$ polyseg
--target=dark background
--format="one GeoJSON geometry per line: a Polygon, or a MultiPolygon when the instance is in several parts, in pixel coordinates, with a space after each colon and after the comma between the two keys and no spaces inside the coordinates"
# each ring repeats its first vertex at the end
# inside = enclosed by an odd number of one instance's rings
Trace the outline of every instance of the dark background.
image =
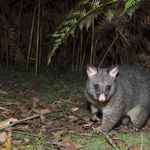
{"type": "MultiPolygon", "coordinates": [[[[140,4],[135,11],[131,17],[125,13],[121,16],[120,16],[123,12],[126,4],[121,1],[117,3],[117,7],[114,7],[114,4],[108,7],[101,7],[97,12],[97,17],[94,22],[94,49],[92,62],[98,67],[102,60],[102,66],[107,66],[112,65],[117,63],[122,65],[125,64],[134,64],[139,66],[143,68],[149,69],[150,63],[150,0],[142,0],[140,4]],[[113,8],[114,16],[110,21],[108,18],[109,14],[107,14],[108,10],[113,8]],[[117,34],[119,36],[116,38],[117,34]],[[116,41],[113,43],[114,39],[116,41]]],[[[10,67],[13,65],[18,66],[26,71],[27,64],[27,59],[29,48],[30,39],[33,19],[34,14],[34,10],[38,5],[38,1],[34,0],[24,0],[20,1],[14,0],[10,0],[8,1],[2,0],[0,10],[0,62],[2,67],[10,67]],[[7,44],[6,41],[6,36],[7,38],[7,44]]],[[[81,52],[79,51],[81,46],[81,31],[77,26],[74,35],[75,42],[73,45],[73,37],[71,34],[62,45],[60,45],[56,51],[56,54],[52,58],[51,62],[47,68],[48,70],[52,70],[58,68],[69,69],[73,71],[76,70],[85,69],[85,65],[90,62],[91,51],[92,32],[91,25],[87,30],[84,26],[83,31],[83,51],[81,52]],[[82,69],[79,62],[79,55],[81,55],[83,65],[82,69]]],[[[65,0],[42,0],[40,3],[40,27],[42,28],[42,32],[40,34],[42,41],[39,47],[41,46],[41,57],[40,62],[43,66],[47,66],[47,58],[52,46],[55,39],[52,37],[46,37],[58,30],[61,24],[65,19],[70,12],[81,1],[65,0]]],[[[35,17],[33,35],[30,56],[29,67],[27,70],[35,70],[36,63],[37,39],[38,11],[38,7],[35,12],[35,17]]],[[[84,10],[88,11],[88,7],[80,7],[80,10],[84,10]]],[[[104,1],[100,2],[103,3],[104,1]]]]}

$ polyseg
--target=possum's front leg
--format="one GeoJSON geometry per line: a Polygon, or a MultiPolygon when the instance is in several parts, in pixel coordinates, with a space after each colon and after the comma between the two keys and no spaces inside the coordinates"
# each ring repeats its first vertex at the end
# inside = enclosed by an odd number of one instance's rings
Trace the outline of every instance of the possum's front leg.
{"type": "Polygon", "coordinates": [[[114,112],[115,111],[112,111],[108,110],[110,111],[105,111],[103,112],[102,125],[100,128],[100,130],[101,130],[106,133],[110,131],[117,123],[121,118],[122,116],[121,109],[119,112],[118,110],[114,112]]]}
{"type": "Polygon", "coordinates": [[[90,105],[91,109],[91,116],[90,117],[92,121],[100,121],[100,120],[97,116],[98,111],[98,107],[97,109],[93,104],[90,105]]]}

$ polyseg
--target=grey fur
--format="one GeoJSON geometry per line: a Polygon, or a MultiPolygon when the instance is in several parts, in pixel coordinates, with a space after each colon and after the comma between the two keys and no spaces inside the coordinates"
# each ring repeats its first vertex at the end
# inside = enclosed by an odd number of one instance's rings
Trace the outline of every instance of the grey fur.
{"type": "Polygon", "coordinates": [[[147,120],[149,116],[150,112],[150,76],[145,70],[135,66],[111,66],[113,67],[107,68],[97,69],[97,72],[95,72],[95,67],[91,65],[87,65],[87,72],[89,77],[86,83],[84,93],[88,100],[91,104],[91,118],[93,121],[97,120],[96,113],[97,115],[98,110],[101,110],[103,115],[102,118],[102,123],[101,130],[104,132],[109,132],[117,123],[121,118],[123,124],[128,124],[128,123],[130,119],[134,128],[140,129],[143,127],[147,120]],[[118,71],[117,76],[116,74],[114,78],[110,75],[111,70],[115,68],[115,67],[119,70],[118,71]],[[106,98],[105,101],[100,101],[98,97],[102,93],[104,93],[106,98]],[[110,91],[108,92],[107,93],[106,87],[107,85],[111,85],[110,91]],[[96,73],[94,75],[90,76],[90,72],[91,70],[96,73]],[[93,87],[97,84],[99,88],[95,87],[93,87]]]}

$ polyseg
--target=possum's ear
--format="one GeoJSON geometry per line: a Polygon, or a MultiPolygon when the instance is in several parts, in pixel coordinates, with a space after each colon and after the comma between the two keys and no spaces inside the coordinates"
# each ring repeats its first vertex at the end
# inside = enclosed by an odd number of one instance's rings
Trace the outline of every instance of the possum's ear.
{"type": "Polygon", "coordinates": [[[108,67],[108,71],[107,69],[108,73],[113,80],[115,79],[117,74],[118,74],[119,70],[119,65],[115,65],[113,66],[109,68],[108,67]]]}
{"type": "Polygon", "coordinates": [[[93,65],[89,64],[85,67],[87,67],[86,70],[89,78],[91,78],[97,74],[97,70],[93,65]]]}

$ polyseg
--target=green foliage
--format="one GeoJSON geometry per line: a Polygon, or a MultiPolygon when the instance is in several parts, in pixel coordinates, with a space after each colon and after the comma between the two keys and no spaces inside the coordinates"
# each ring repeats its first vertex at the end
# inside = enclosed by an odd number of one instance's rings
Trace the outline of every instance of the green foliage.
{"type": "Polygon", "coordinates": [[[114,17],[114,13],[115,11],[111,9],[109,9],[106,11],[106,15],[109,21],[110,22],[112,21],[110,20],[114,17]]]}
{"type": "Polygon", "coordinates": [[[125,8],[122,14],[120,15],[122,15],[126,12],[130,17],[131,19],[131,17],[135,11],[135,10],[139,8],[139,5],[141,0],[124,0],[125,4],[125,8]]]}
{"type": "Polygon", "coordinates": [[[118,1],[119,0],[110,1],[110,0],[105,3],[100,4],[100,0],[94,0],[91,2],[88,0],[82,0],[69,14],[64,21],[60,27],[54,34],[50,35],[47,37],[52,36],[56,38],[54,42],[50,52],[48,56],[48,65],[51,61],[51,59],[55,52],[58,48],[65,40],[70,34],[73,36],[74,36],[74,32],[78,26],[81,31],[83,28],[84,27],[86,27],[87,32],[88,30],[88,29],[91,25],[95,18],[96,19],[98,16],[98,8],[99,8],[105,5],[109,5],[110,4],[118,1]],[[87,11],[85,9],[81,10],[78,9],[82,7],[83,8],[87,7],[91,9],[87,11]]]}

